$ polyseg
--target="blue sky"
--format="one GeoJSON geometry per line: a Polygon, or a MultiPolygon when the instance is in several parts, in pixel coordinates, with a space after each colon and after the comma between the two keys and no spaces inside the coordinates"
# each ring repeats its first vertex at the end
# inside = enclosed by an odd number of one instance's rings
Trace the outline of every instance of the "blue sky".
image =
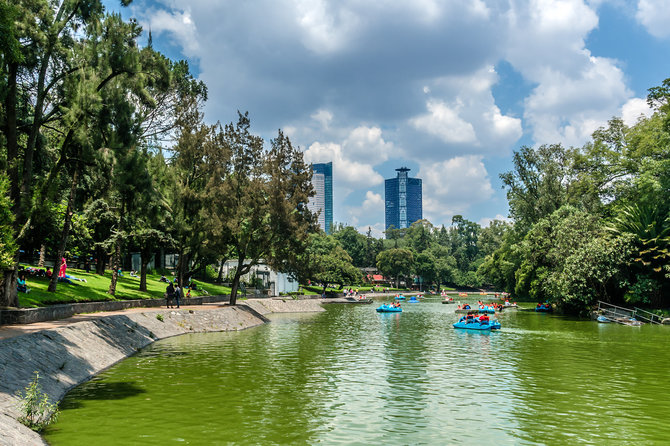
{"type": "Polygon", "coordinates": [[[137,19],[153,36],[154,47],[175,59],[187,59],[198,77],[207,83],[210,92],[204,115],[208,122],[236,120],[236,110],[249,111],[254,131],[269,140],[280,127],[304,152],[308,162],[334,162],[334,220],[355,226],[363,233],[370,226],[379,237],[384,225],[383,179],[393,177],[398,166],[411,167],[410,175],[424,179],[424,217],[436,225],[449,225],[455,213],[485,225],[493,218],[506,218],[508,209],[498,175],[510,169],[512,153],[523,145],[562,143],[567,146],[580,146],[612,116],[621,116],[631,125],[639,115],[650,113],[644,100],[647,90],[670,76],[670,8],[665,0],[296,0],[215,1],[136,0],[126,9],[111,1],[107,7],[137,19]]]}

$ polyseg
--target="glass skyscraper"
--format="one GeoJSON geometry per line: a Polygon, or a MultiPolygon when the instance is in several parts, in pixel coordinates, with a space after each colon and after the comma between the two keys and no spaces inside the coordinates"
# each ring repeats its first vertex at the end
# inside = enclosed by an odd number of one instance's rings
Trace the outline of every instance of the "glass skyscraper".
{"type": "Polygon", "coordinates": [[[411,170],[406,167],[396,168],[397,178],[385,179],[385,228],[388,229],[391,225],[398,229],[408,228],[414,222],[422,219],[422,180],[418,178],[409,178],[407,173],[411,170]]]}
{"type": "Polygon", "coordinates": [[[328,234],[332,234],[333,214],[332,181],[332,162],[326,163],[317,163],[312,165],[313,174],[312,183],[316,193],[315,197],[311,197],[308,208],[315,213],[320,211],[318,219],[319,226],[328,234]]]}

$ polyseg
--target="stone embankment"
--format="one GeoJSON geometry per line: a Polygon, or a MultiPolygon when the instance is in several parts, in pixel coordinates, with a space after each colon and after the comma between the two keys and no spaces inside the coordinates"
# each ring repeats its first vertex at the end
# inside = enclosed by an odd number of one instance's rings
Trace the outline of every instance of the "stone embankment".
{"type": "Polygon", "coordinates": [[[318,300],[264,300],[251,300],[236,306],[201,307],[196,309],[149,309],[105,316],[98,318],[0,340],[0,445],[29,445],[46,444],[40,436],[15,420],[20,416],[18,395],[32,379],[34,372],[39,372],[41,386],[52,402],[59,401],[72,388],[88,380],[96,374],[157,340],[188,333],[240,330],[260,325],[268,321],[264,315],[275,313],[324,311],[318,300]]]}

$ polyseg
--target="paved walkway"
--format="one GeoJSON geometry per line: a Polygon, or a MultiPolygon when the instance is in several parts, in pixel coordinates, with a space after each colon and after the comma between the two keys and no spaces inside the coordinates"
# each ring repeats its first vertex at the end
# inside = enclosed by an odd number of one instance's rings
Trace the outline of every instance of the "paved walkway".
{"type": "MultiPolygon", "coordinates": [[[[164,307],[139,307],[115,311],[77,314],[68,318],[50,321],[46,321],[29,324],[4,325],[0,327],[0,339],[4,339],[44,330],[48,330],[63,327],[82,322],[90,321],[110,316],[122,314],[165,311],[171,309],[164,307]]],[[[219,303],[209,303],[200,305],[180,306],[180,310],[209,310],[226,306],[228,303],[221,302],[219,303]]]]}

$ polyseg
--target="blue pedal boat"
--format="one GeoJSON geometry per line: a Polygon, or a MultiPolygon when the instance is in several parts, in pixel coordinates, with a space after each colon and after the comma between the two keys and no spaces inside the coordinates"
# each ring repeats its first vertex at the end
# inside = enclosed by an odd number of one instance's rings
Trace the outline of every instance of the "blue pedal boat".
{"type": "Polygon", "coordinates": [[[469,321],[462,319],[452,325],[455,328],[461,329],[478,330],[497,330],[501,329],[501,324],[495,320],[482,323],[475,319],[469,321]]]}
{"type": "Polygon", "coordinates": [[[378,312],[383,313],[395,313],[402,312],[402,308],[400,307],[396,307],[385,304],[383,304],[375,310],[378,312]]]}

